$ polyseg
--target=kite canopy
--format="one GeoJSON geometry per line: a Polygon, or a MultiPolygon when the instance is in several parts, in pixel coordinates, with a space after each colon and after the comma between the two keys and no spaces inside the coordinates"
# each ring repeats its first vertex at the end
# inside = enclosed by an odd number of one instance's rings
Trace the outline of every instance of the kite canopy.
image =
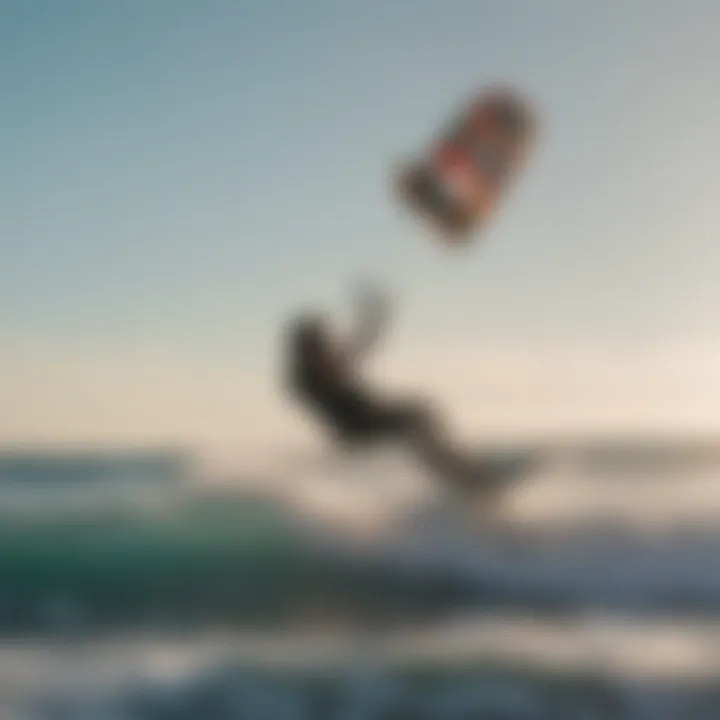
{"type": "Polygon", "coordinates": [[[530,106],[519,94],[505,88],[495,88],[481,94],[456,117],[422,155],[404,166],[397,177],[398,190],[403,204],[439,232],[441,240],[449,244],[462,245],[469,243],[474,232],[482,228],[497,209],[520,170],[536,133],[536,122],[530,106]]]}

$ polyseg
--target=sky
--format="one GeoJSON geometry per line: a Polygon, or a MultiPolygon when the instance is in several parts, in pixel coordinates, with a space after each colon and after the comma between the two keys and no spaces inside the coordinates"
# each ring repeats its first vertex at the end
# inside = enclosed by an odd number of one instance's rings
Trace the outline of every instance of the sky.
{"type": "Polygon", "coordinates": [[[642,384],[647,398],[667,389],[669,416],[683,399],[687,422],[720,423],[720,370],[713,374],[720,294],[719,215],[720,46],[715,35],[720,8],[713,0],[607,0],[601,4],[584,0],[415,0],[343,2],[336,0],[155,0],[0,1],[0,95],[4,114],[0,143],[0,403],[13,411],[0,417],[0,440],[150,436],[224,437],[229,443],[297,424],[272,388],[282,321],[297,308],[316,304],[344,314],[352,284],[366,278],[384,284],[397,298],[397,323],[384,353],[390,378],[411,378],[470,418],[486,407],[485,426],[496,424],[512,393],[521,416],[524,398],[533,395],[537,416],[570,418],[580,407],[626,418],[629,393],[642,384]],[[421,224],[399,208],[389,189],[394,166],[421,150],[441,124],[477,89],[498,80],[516,85],[535,103],[542,121],[540,140],[530,163],[487,232],[466,252],[444,253],[421,224]],[[618,398],[611,414],[591,392],[601,368],[620,367],[626,380],[608,385],[618,398]],[[579,367],[583,380],[562,389],[569,367],[579,367]],[[569,398],[575,410],[558,410],[569,398]]]}

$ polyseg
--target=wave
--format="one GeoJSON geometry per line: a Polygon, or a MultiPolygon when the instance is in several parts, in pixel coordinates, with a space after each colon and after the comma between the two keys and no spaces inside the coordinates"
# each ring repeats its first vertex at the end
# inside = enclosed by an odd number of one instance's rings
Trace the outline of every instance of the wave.
{"type": "MultiPolygon", "coordinates": [[[[0,525],[0,631],[7,633],[88,630],[147,624],[178,626],[209,623],[266,624],[305,622],[322,618],[324,622],[359,622],[433,617],[469,608],[533,608],[566,613],[584,608],[623,611],[717,613],[720,609],[720,536],[716,524],[695,522],[680,529],[641,526],[637,518],[567,521],[554,512],[522,510],[522,491],[513,496],[505,515],[501,510],[479,523],[462,525],[460,512],[440,504],[424,504],[399,492],[391,499],[372,484],[339,486],[334,478],[332,502],[322,496],[320,480],[313,493],[295,478],[293,484],[261,493],[236,490],[196,491],[142,507],[21,518],[6,515],[0,525]]],[[[552,495],[549,485],[538,496],[552,495]]],[[[532,495],[535,483],[530,482],[526,492],[532,495]]]]}

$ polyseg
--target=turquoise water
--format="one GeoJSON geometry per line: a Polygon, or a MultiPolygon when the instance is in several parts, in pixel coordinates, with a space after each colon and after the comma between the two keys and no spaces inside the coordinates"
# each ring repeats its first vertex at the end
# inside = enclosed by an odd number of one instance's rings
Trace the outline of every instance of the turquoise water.
{"type": "Polygon", "coordinates": [[[105,623],[189,615],[201,610],[204,616],[251,613],[253,609],[272,615],[272,600],[291,590],[302,564],[302,553],[280,522],[265,510],[240,501],[232,503],[226,500],[213,506],[189,504],[175,508],[164,517],[145,518],[132,512],[98,514],[87,517],[46,518],[39,520],[5,520],[0,527],[0,622],[5,629],[42,627],[49,606],[65,606],[91,623],[105,623]]]}
{"type": "Polygon", "coordinates": [[[392,613],[431,610],[430,606],[462,600],[462,587],[440,583],[431,588],[375,562],[335,554],[332,544],[303,532],[285,516],[263,503],[230,493],[215,499],[193,497],[171,504],[165,512],[148,515],[129,510],[18,519],[6,516],[0,526],[0,631],[11,634],[54,630],[101,630],[149,623],[162,624],[286,622],[322,616],[339,620],[382,610],[392,613]]]}
{"type": "MultiPolygon", "coordinates": [[[[443,526],[403,524],[411,515],[395,517],[388,537],[381,534],[360,541],[344,531],[342,521],[323,528],[321,516],[248,491],[175,490],[141,502],[133,489],[134,505],[115,503],[59,511],[50,505],[39,512],[0,511],[0,634],[107,631],[155,625],[185,627],[225,624],[240,626],[318,621],[343,623],[412,621],[474,609],[525,607],[558,614],[586,610],[717,613],[720,609],[720,506],[713,508],[710,493],[717,484],[712,474],[697,481],[690,474],[668,485],[658,481],[653,488],[653,507],[645,500],[647,479],[631,490],[630,484],[616,483],[614,490],[602,480],[583,488],[580,480],[556,487],[551,482],[539,495],[577,515],[592,488],[606,500],[614,491],[626,507],[634,498],[641,514],[600,526],[584,518],[567,528],[556,515],[530,517],[515,508],[497,530],[483,525],[464,535],[453,512],[445,513],[443,526]],[[679,499],[689,499],[692,512],[684,530],[647,533],[638,526],[652,509],[653,521],[681,510],[679,499]]],[[[360,499],[354,489],[342,502],[354,510],[360,499]]]]}

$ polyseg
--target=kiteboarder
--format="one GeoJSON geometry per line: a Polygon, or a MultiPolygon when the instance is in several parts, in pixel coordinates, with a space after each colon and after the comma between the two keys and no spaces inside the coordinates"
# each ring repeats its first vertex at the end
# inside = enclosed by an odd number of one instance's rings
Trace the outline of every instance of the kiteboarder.
{"type": "Polygon", "coordinates": [[[360,313],[358,326],[353,334],[343,341],[334,332],[329,321],[318,313],[309,313],[293,318],[288,327],[288,378],[291,394],[326,427],[337,441],[350,447],[369,446],[388,439],[408,443],[424,457],[436,462],[441,451],[444,455],[447,447],[442,435],[439,418],[427,402],[419,398],[386,398],[370,388],[361,373],[363,362],[379,341],[388,319],[389,303],[380,293],[364,289],[358,296],[360,313]]]}
{"type": "Polygon", "coordinates": [[[530,457],[515,455],[494,461],[486,457],[472,457],[455,449],[443,429],[442,420],[428,402],[418,397],[402,398],[386,397],[373,390],[362,376],[362,362],[377,344],[387,323],[389,304],[379,293],[366,291],[360,294],[360,322],[354,333],[344,341],[339,338],[326,318],[317,313],[304,314],[292,319],[287,330],[288,385],[292,396],[328,430],[331,437],[343,447],[367,449],[385,441],[400,443],[410,448],[435,475],[440,475],[457,489],[498,486],[510,477],[519,475],[528,468],[530,457]]]}

